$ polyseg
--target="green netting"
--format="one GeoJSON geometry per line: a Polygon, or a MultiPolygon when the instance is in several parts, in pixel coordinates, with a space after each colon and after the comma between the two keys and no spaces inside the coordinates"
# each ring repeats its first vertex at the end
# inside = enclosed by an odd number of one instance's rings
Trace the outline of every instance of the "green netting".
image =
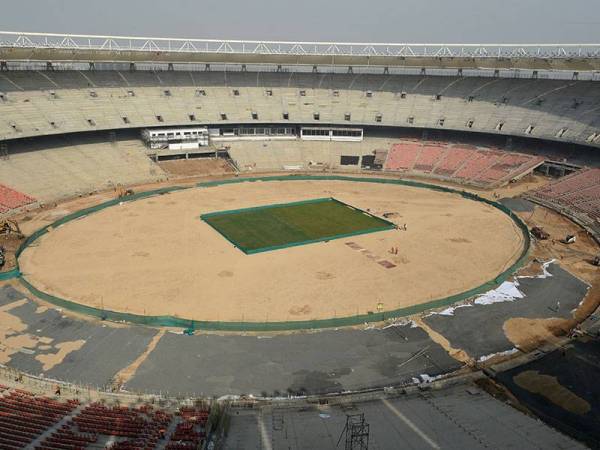
{"type": "MultiPolygon", "coordinates": [[[[521,230],[524,240],[524,246],[518,260],[492,280],[472,289],[458,294],[424,303],[390,311],[316,320],[268,322],[237,322],[201,321],[169,316],[146,316],[100,309],[83,305],[45,293],[29,283],[24,275],[16,267],[14,276],[19,276],[22,283],[32,294],[59,307],[105,320],[161,327],[173,327],[200,330],[237,331],[279,331],[351,326],[371,322],[376,322],[418,314],[429,309],[444,307],[483,293],[496,287],[510,277],[526,260],[530,245],[530,237],[528,229],[521,219],[505,206],[472,193],[410,180],[378,178],[369,178],[332,175],[314,176],[306,175],[239,178],[199,183],[196,187],[205,188],[227,184],[251,182],[332,180],[402,185],[461,195],[463,198],[488,204],[498,209],[509,216],[521,230]]],[[[17,258],[30,245],[50,229],[117,204],[163,194],[189,188],[176,186],[140,193],[121,199],[115,199],[68,215],[36,231],[23,242],[17,252],[17,258]]]]}
{"type": "Polygon", "coordinates": [[[20,274],[19,270],[16,268],[9,271],[1,272],[0,273],[0,281],[5,281],[13,278],[17,278],[20,274]]]}

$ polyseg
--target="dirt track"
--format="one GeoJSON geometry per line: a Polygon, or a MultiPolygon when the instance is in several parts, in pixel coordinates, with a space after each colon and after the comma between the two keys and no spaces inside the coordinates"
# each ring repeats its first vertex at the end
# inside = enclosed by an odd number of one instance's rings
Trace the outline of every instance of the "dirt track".
{"type": "Polygon", "coordinates": [[[42,290],[95,307],[152,315],[172,315],[200,320],[260,321],[299,320],[345,316],[376,311],[380,301],[385,310],[416,304],[464,291],[493,278],[515,260],[522,246],[520,232],[509,218],[494,208],[453,195],[400,186],[334,181],[288,181],[280,182],[235,184],[206,189],[194,189],[117,206],[60,227],[41,239],[39,245],[29,249],[21,256],[21,268],[31,282],[42,290]],[[233,247],[198,217],[201,213],[315,198],[332,196],[373,213],[395,212],[399,214],[391,220],[408,226],[407,232],[395,230],[247,256],[233,247]],[[396,266],[387,269],[379,263],[383,259],[396,266]],[[399,255],[389,254],[390,247],[399,247],[399,255]]]}

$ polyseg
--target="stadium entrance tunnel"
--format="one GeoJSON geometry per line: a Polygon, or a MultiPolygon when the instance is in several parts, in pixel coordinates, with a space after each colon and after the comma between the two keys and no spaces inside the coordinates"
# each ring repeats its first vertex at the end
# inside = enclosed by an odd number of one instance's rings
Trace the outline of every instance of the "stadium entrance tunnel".
{"type": "MultiPolygon", "coordinates": [[[[288,181],[339,181],[361,183],[375,183],[385,185],[398,185],[458,195],[467,200],[483,203],[492,207],[509,217],[522,237],[522,246],[520,252],[508,267],[486,282],[463,292],[388,311],[379,311],[340,317],[309,320],[267,321],[237,321],[199,320],[171,315],[145,315],[113,310],[86,305],[52,294],[36,286],[34,281],[28,279],[28,274],[22,274],[17,265],[14,274],[33,295],[58,307],[104,320],[141,324],[154,327],[174,327],[189,330],[206,330],[243,332],[300,330],[352,326],[395,319],[417,314],[430,309],[444,307],[464,300],[494,288],[506,280],[526,262],[530,244],[530,238],[527,226],[508,208],[500,203],[486,199],[472,193],[410,180],[370,177],[293,175],[281,176],[238,178],[199,183],[191,187],[174,186],[135,194],[124,198],[110,200],[100,204],[71,213],[36,231],[26,239],[17,251],[17,264],[23,252],[52,230],[73,221],[120,204],[158,196],[172,192],[198,188],[203,189],[233,184],[263,182],[288,181]]],[[[368,217],[382,221],[378,224],[389,229],[395,225],[369,214],[368,217]]],[[[265,251],[268,246],[258,247],[258,251],[265,251]]],[[[203,218],[210,219],[210,214],[203,218]]],[[[212,216],[218,217],[222,212],[212,216]]]]}

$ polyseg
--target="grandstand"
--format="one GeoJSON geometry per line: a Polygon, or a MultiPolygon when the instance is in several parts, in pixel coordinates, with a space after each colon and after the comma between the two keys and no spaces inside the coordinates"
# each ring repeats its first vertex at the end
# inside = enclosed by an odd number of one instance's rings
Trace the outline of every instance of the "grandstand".
{"type": "Polygon", "coordinates": [[[0,213],[4,213],[8,212],[12,210],[17,210],[25,206],[35,203],[35,199],[27,195],[22,193],[3,185],[0,185],[0,213]]]}
{"type": "Polygon", "coordinates": [[[15,152],[0,165],[0,178],[11,187],[25,193],[27,198],[32,197],[43,203],[109,189],[119,184],[129,185],[160,181],[166,179],[164,172],[144,155],[142,142],[135,140],[124,140],[116,142],[100,142],[93,138],[74,138],[64,137],[46,143],[47,148],[38,148],[30,143],[15,144],[15,152]]]}
{"type": "Polygon", "coordinates": [[[333,448],[350,414],[362,414],[371,425],[373,448],[498,448],[580,448],[578,440],[597,447],[598,391],[591,383],[562,383],[572,361],[548,364],[564,352],[576,354],[583,381],[598,378],[593,345],[598,339],[600,276],[592,262],[600,253],[600,82],[600,47],[593,45],[418,45],[221,41],[0,32],[0,245],[9,262],[0,277],[0,447],[38,449],[333,448]],[[532,239],[528,229],[542,227],[552,239],[532,239]],[[548,365],[553,376],[520,368],[548,365]],[[315,214],[320,203],[332,204],[330,213],[315,214]],[[574,244],[562,244],[565,235],[578,236],[574,244]],[[14,223],[26,234],[13,233],[14,223]]]}
{"type": "Polygon", "coordinates": [[[543,157],[489,149],[470,148],[459,145],[407,141],[400,143],[394,144],[390,150],[384,169],[392,171],[401,171],[428,177],[438,177],[484,187],[495,187],[520,178],[530,173],[544,162],[543,157]]]}
{"type": "Polygon", "coordinates": [[[528,198],[548,205],[554,208],[581,219],[587,224],[591,224],[594,229],[598,229],[600,217],[600,169],[591,168],[577,172],[563,178],[561,178],[528,194],[528,198]]]}
{"type": "Polygon", "coordinates": [[[1,111],[0,138],[7,139],[97,130],[181,125],[294,123],[386,126],[441,129],[535,138],[593,146],[600,146],[600,137],[593,113],[600,91],[594,82],[539,79],[402,75],[348,74],[322,74],[318,78],[309,73],[295,73],[293,77],[283,73],[263,72],[256,74],[244,72],[117,71],[113,72],[56,70],[51,72],[11,70],[0,73],[1,111]]]}
{"type": "MultiPolygon", "coordinates": [[[[18,390],[13,390],[8,393],[4,392],[0,400],[2,434],[0,434],[0,444],[7,449],[20,449],[31,443],[48,429],[60,422],[76,408],[76,403],[70,402],[64,403],[43,397],[37,397],[26,391],[18,390]]],[[[6,391],[7,389],[4,385],[1,390],[6,391]]]]}
{"type": "Polygon", "coordinates": [[[75,450],[84,448],[133,449],[158,449],[177,450],[196,449],[203,445],[207,435],[207,423],[210,410],[209,406],[180,407],[173,413],[145,404],[137,406],[108,406],[104,403],[94,402],[82,404],[75,398],[64,401],[35,394],[25,390],[1,386],[2,395],[0,399],[0,446],[7,450],[27,448],[33,448],[37,450],[75,450]]]}

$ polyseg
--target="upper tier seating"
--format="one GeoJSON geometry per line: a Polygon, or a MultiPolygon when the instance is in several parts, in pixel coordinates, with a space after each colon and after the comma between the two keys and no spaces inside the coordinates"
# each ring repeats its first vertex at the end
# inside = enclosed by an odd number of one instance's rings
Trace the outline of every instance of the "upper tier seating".
{"type": "Polygon", "coordinates": [[[0,140],[84,131],[194,124],[287,123],[394,126],[451,130],[531,137],[600,146],[600,82],[536,79],[405,75],[346,74],[213,71],[186,72],[112,71],[24,71],[13,70],[0,73],[0,140]]]}

